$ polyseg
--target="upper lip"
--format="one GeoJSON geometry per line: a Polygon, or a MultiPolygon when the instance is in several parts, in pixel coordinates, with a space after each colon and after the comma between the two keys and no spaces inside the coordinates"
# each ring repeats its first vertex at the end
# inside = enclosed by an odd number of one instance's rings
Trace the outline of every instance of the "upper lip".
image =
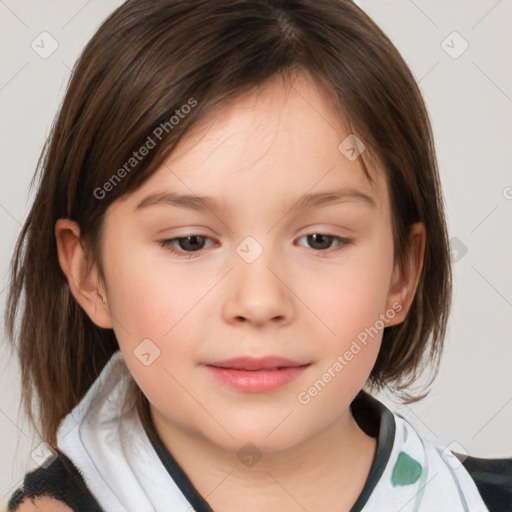
{"type": "Polygon", "coordinates": [[[242,356],[226,360],[212,362],[205,365],[224,368],[248,370],[275,369],[285,367],[295,367],[302,366],[309,363],[303,363],[276,356],[266,356],[262,357],[246,356],[242,356]]]}

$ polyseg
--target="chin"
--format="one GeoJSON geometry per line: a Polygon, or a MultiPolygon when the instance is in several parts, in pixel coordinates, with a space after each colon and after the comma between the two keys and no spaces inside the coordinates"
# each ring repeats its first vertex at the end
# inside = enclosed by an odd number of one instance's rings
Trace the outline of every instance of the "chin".
{"type": "MultiPolygon", "coordinates": [[[[256,459],[263,454],[269,454],[284,451],[293,447],[302,440],[288,437],[285,439],[277,436],[273,439],[268,438],[266,433],[259,435],[245,435],[241,433],[236,435],[228,440],[217,440],[221,443],[216,443],[218,447],[224,450],[231,451],[243,462],[244,454],[254,455],[256,459]]],[[[214,442],[212,439],[210,442],[214,442]]]]}
{"type": "Polygon", "coordinates": [[[223,425],[232,437],[231,437],[223,431],[219,436],[219,431],[215,432],[214,438],[207,435],[209,442],[215,444],[223,449],[237,452],[245,447],[250,450],[252,444],[258,452],[267,453],[282,451],[301,443],[307,436],[298,427],[290,422],[285,428],[286,419],[282,424],[282,418],[277,421],[261,422],[249,422],[246,417],[240,424],[233,424],[223,423],[223,425]]]}

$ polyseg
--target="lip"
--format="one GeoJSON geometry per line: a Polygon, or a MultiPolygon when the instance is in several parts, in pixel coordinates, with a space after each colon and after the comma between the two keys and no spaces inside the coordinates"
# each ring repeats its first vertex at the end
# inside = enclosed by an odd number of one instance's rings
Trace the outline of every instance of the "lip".
{"type": "Polygon", "coordinates": [[[297,367],[308,363],[299,362],[277,356],[265,356],[261,357],[249,356],[242,356],[226,360],[207,363],[205,365],[221,368],[244,370],[268,370],[280,368],[297,367]]]}
{"type": "Polygon", "coordinates": [[[242,391],[249,392],[268,392],[279,388],[299,377],[310,364],[299,362],[276,356],[254,357],[246,356],[225,360],[205,364],[205,366],[217,380],[222,382],[229,387],[242,391]]]}

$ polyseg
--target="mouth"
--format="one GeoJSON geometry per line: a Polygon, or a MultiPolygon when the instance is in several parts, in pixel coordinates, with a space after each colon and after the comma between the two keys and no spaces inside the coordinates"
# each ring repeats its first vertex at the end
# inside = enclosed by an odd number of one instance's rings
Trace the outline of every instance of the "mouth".
{"type": "Polygon", "coordinates": [[[220,361],[204,364],[217,381],[230,388],[239,391],[257,393],[267,392],[275,390],[289,383],[299,377],[311,363],[304,363],[274,356],[268,356],[263,358],[245,357],[241,357],[224,361],[220,361]]]}
{"type": "Polygon", "coordinates": [[[308,363],[300,362],[277,356],[267,356],[261,357],[243,356],[226,360],[208,363],[204,363],[208,366],[227,369],[251,371],[274,371],[286,368],[293,368],[310,364],[308,363]]]}

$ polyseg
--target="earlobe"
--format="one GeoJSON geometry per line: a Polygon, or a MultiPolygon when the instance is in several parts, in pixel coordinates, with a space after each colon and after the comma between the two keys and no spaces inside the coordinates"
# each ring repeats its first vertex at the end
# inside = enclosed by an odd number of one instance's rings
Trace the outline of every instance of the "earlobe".
{"type": "Polygon", "coordinates": [[[67,279],[70,290],[73,296],[95,324],[102,328],[112,328],[113,325],[104,286],[100,278],[96,264],[89,270],[90,259],[80,237],[80,229],[77,223],[69,219],[60,219],[56,222],[55,231],[59,263],[67,279]]]}
{"type": "Polygon", "coordinates": [[[409,234],[409,248],[405,267],[401,269],[397,262],[394,269],[391,281],[387,307],[392,307],[393,304],[399,303],[401,307],[400,311],[388,325],[389,326],[399,324],[404,321],[414,299],[423,266],[425,246],[426,242],[426,231],[423,223],[419,222],[411,226],[409,234]]]}

